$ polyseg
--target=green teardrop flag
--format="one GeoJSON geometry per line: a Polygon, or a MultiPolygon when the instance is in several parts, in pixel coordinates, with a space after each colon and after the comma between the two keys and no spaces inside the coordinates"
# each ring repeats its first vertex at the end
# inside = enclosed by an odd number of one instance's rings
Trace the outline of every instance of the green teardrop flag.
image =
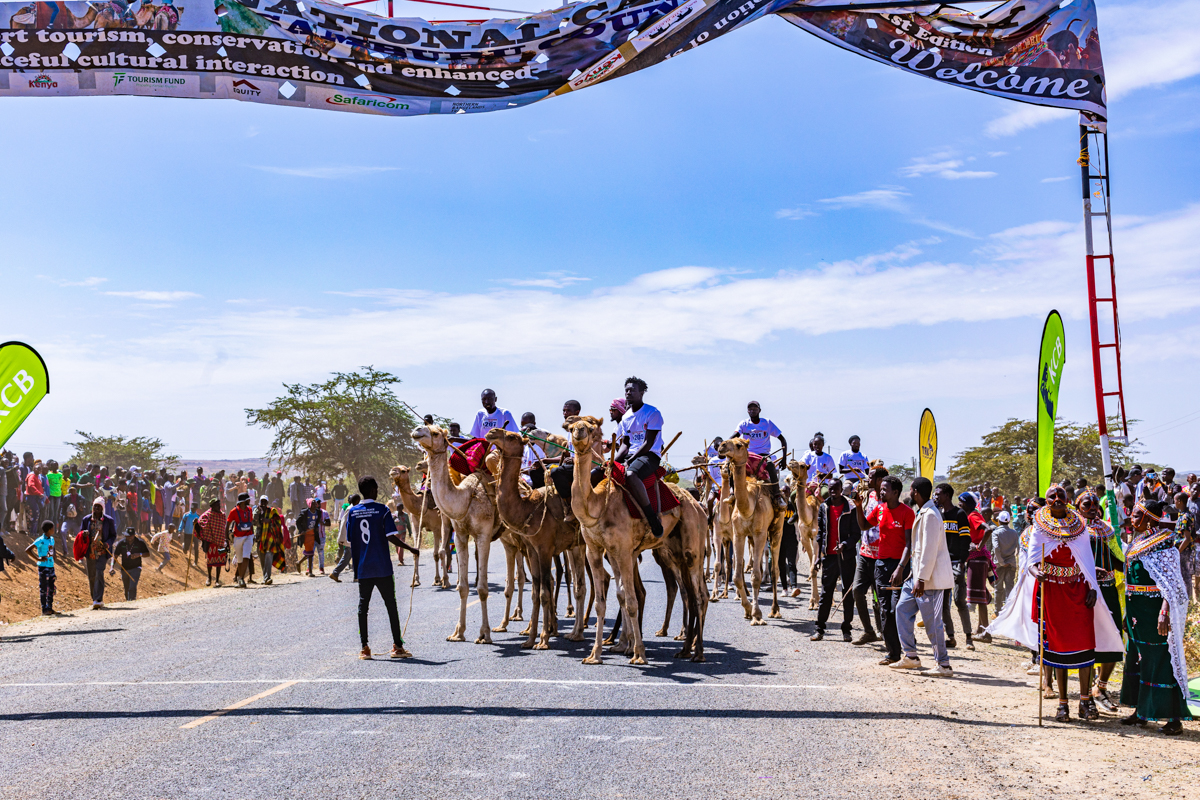
{"type": "Polygon", "coordinates": [[[13,341],[0,345],[0,447],[4,446],[10,438],[41,401],[49,392],[48,372],[40,355],[31,347],[23,343],[13,341]]]}
{"type": "Polygon", "coordinates": [[[1038,371],[1037,422],[1037,484],[1039,496],[1044,497],[1050,485],[1054,459],[1054,432],[1061,376],[1065,362],[1065,335],[1061,318],[1057,310],[1052,310],[1046,320],[1041,341],[1038,371]]]}
{"type": "Polygon", "coordinates": [[[937,432],[935,419],[930,409],[926,408],[922,414],[919,427],[919,475],[933,481],[936,466],[937,450],[937,432]]]}

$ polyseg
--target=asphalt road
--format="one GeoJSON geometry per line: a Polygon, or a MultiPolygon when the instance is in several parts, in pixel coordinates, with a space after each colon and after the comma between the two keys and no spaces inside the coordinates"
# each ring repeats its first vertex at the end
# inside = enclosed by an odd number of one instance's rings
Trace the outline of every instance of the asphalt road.
{"type": "MultiPolygon", "coordinates": [[[[591,644],[554,639],[550,651],[521,650],[520,622],[485,646],[470,642],[480,622],[477,603],[468,610],[468,643],[447,643],[457,615],[458,594],[426,585],[417,589],[406,643],[417,657],[408,661],[357,660],[356,585],[318,578],[272,587],[215,590],[157,608],[133,603],[56,622],[6,629],[0,648],[0,797],[262,798],[292,797],[539,798],[691,796],[773,798],[785,792],[862,798],[893,794],[902,773],[906,795],[948,796],[945,785],[961,781],[963,723],[1002,733],[1007,725],[958,719],[931,701],[929,692],[874,685],[876,650],[843,644],[838,634],[816,645],[806,596],[784,602],[784,618],[752,629],[734,600],[709,606],[706,664],[672,660],[677,642],[647,636],[648,667],[631,667],[624,656],[608,654],[602,667],[580,664],[591,644]]],[[[660,573],[648,557],[642,568],[649,595],[645,631],[656,631],[665,605],[660,573]]],[[[490,613],[495,625],[503,613],[503,553],[494,551],[490,613]]],[[[385,611],[376,596],[371,615],[374,649],[384,653],[390,644],[385,611]]],[[[985,776],[971,781],[971,796],[1005,796],[985,776]]],[[[408,610],[408,569],[400,569],[400,615],[408,610]]]]}

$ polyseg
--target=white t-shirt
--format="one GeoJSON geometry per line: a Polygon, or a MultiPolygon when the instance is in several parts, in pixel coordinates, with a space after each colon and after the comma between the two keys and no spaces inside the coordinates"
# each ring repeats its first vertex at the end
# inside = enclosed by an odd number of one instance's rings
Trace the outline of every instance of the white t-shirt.
{"type": "Polygon", "coordinates": [[[540,444],[532,441],[527,441],[522,456],[522,470],[536,468],[539,459],[545,460],[546,456],[544,451],[540,444]]]}
{"type": "Polygon", "coordinates": [[[709,446],[706,453],[708,460],[708,471],[714,485],[719,487],[722,481],[720,468],[724,463],[726,459],[721,458],[717,452],[716,448],[709,446]]]}
{"type": "Polygon", "coordinates": [[[518,426],[512,414],[508,410],[497,407],[495,411],[489,414],[484,408],[478,411],[471,429],[469,438],[482,438],[490,429],[498,427],[515,432],[519,430],[518,426]]]}
{"type": "Polygon", "coordinates": [[[817,473],[833,474],[835,469],[834,461],[831,455],[823,452],[818,454],[810,450],[805,454],[801,460],[804,464],[808,466],[808,477],[809,481],[816,480],[817,473]]]}
{"type": "Polygon", "coordinates": [[[771,420],[760,417],[758,423],[754,423],[748,418],[740,423],[738,430],[743,439],[747,440],[749,452],[767,457],[771,451],[771,445],[770,440],[772,436],[778,438],[782,435],[780,430],[771,420]]]}
{"type": "Polygon", "coordinates": [[[648,404],[643,404],[639,411],[628,410],[622,418],[618,431],[618,439],[628,437],[630,441],[629,452],[631,456],[639,451],[645,443],[646,431],[651,430],[660,431],[651,448],[651,452],[657,455],[661,455],[663,445],[661,432],[663,428],[663,418],[658,409],[648,404]]]}
{"type": "Polygon", "coordinates": [[[838,464],[839,466],[839,472],[844,469],[846,473],[841,476],[848,480],[858,480],[865,479],[868,470],[869,460],[864,454],[860,452],[856,453],[851,450],[847,450],[841,454],[838,464]],[[858,471],[853,473],[852,469],[858,471]]]}

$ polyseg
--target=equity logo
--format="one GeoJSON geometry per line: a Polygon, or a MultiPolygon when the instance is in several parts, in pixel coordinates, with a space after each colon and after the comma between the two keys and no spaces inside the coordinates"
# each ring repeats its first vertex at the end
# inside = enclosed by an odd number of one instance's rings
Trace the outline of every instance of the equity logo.
{"type": "Polygon", "coordinates": [[[28,82],[29,88],[34,89],[53,89],[58,87],[58,83],[45,74],[40,74],[28,82]]]}
{"type": "Polygon", "coordinates": [[[261,89],[247,80],[240,79],[233,82],[232,87],[235,93],[251,96],[257,96],[261,95],[261,89]]]}

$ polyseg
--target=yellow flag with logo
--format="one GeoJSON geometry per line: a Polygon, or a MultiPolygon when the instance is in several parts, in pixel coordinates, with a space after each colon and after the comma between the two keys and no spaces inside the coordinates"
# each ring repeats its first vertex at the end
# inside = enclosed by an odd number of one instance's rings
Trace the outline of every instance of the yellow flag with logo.
{"type": "Polygon", "coordinates": [[[930,409],[926,408],[922,414],[919,429],[919,476],[933,481],[936,466],[937,452],[937,431],[934,416],[930,409]]]}
{"type": "Polygon", "coordinates": [[[40,355],[30,346],[20,342],[11,341],[0,345],[0,448],[5,444],[49,391],[48,374],[45,364],[40,355]]]}

